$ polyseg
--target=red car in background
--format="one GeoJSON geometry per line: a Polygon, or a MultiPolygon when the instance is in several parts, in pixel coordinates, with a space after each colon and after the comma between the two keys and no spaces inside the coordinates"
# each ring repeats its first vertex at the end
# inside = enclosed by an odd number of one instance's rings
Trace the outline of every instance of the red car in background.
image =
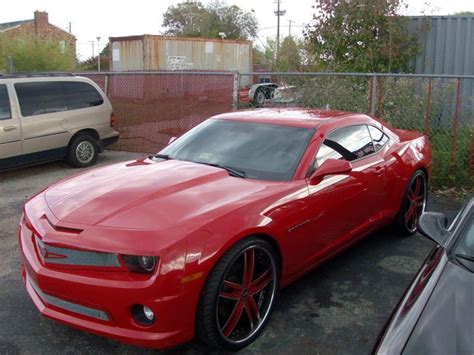
{"type": "Polygon", "coordinates": [[[56,183],[35,196],[26,203],[19,227],[19,243],[22,254],[22,274],[28,293],[41,313],[47,317],[80,329],[137,345],[160,348],[170,347],[197,338],[214,347],[233,350],[242,348],[256,339],[268,321],[275,303],[277,291],[372,232],[394,222],[403,234],[413,234],[426,202],[427,182],[431,169],[431,148],[426,137],[418,133],[393,129],[378,120],[363,114],[307,109],[262,109],[236,112],[216,116],[204,122],[173,142],[155,156],[135,161],[116,164],[87,171],[56,183]]]}

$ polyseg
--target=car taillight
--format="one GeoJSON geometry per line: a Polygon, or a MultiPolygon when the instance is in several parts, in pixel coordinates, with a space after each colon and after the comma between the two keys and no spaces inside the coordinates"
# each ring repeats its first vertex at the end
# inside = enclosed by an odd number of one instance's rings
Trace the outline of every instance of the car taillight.
{"type": "Polygon", "coordinates": [[[114,113],[112,112],[110,116],[110,126],[111,128],[115,128],[116,122],[116,118],[114,113]]]}

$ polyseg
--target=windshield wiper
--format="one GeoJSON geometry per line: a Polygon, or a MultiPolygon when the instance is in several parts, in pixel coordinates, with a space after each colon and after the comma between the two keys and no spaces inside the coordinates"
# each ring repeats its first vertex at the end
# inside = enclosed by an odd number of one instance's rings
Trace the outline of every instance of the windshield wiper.
{"type": "Polygon", "coordinates": [[[211,166],[219,168],[224,169],[232,176],[242,178],[246,178],[247,174],[243,171],[232,167],[226,166],[221,165],[212,163],[201,162],[197,162],[197,163],[211,166]]]}
{"type": "Polygon", "coordinates": [[[157,154],[155,155],[150,157],[150,159],[152,158],[156,158],[166,160],[170,160],[174,159],[169,156],[170,155],[164,154],[157,154]]]}
{"type": "Polygon", "coordinates": [[[455,254],[456,261],[464,268],[468,271],[472,273],[474,273],[474,269],[472,268],[467,266],[462,260],[471,261],[469,262],[474,262],[474,257],[470,256],[471,255],[459,254],[455,254]]]}

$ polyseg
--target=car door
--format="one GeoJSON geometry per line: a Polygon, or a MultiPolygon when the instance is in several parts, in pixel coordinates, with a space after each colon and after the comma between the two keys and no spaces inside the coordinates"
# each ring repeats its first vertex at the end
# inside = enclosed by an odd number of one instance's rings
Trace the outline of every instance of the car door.
{"type": "Polygon", "coordinates": [[[33,82],[21,82],[14,85],[18,100],[21,114],[21,121],[23,137],[23,151],[25,162],[45,160],[56,158],[65,155],[70,135],[67,128],[64,124],[64,113],[67,109],[62,89],[61,82],[49,81],[37,81],[33,82]]]}
{"type": "Polygon", "coordinates": [[[0,84],[0,169],[22,164],[22,156],[21,127],[16,110],[12,110],[12,102],[9,87],[5,84],[0,84]]]}
{"type": "Polygon", "coordinates": [[[327,159],[345,159],[351,162],[353,169],[350,173],[327,176],[315,186],[308,183],[309,194],[306,203],[308,207],[308,226],[310,235],[308,240],[312,241],[307,245],[313,249],[313,260],[329,254],[367,232],[375,225],[374,217],[380,207],[379,195],[383,193],[384,178],[383,171],[383,164],[375,153],[372,140],[366,125],[352,125],[337,129],[327,134],[315,157],[313,168],[314,171],[327,159]]]}

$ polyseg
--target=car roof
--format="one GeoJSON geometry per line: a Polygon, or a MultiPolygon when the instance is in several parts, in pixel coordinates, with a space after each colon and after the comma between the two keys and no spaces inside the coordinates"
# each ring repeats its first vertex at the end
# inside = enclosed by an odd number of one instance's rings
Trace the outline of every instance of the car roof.
{"type": "Polygon", "coordinates": [[[84,81],[88,82],[92,81],[89,78],[81,76],[62,74],[64,75],[46,75],[40,74],[36,75],[24,74],[5,74],[0,76],[0,82],[3,83],[12,82],[10,83],[33,82],[41,82],[64,81],[80,81],[84,82],[84,81]]]}
{"type": "Polygon", "coordinates": [[[263,109],[257,109],[243,110],[222,114],[212,117],[213,119],[256,122],[272,124],[278,124],[302,127],[315,128],[325,123],[346,123],[344,121],[358,122],[362,121],[366,121],[371,118],[364,114],[333,110],[302,108],[265,108],[263,109]]]}

